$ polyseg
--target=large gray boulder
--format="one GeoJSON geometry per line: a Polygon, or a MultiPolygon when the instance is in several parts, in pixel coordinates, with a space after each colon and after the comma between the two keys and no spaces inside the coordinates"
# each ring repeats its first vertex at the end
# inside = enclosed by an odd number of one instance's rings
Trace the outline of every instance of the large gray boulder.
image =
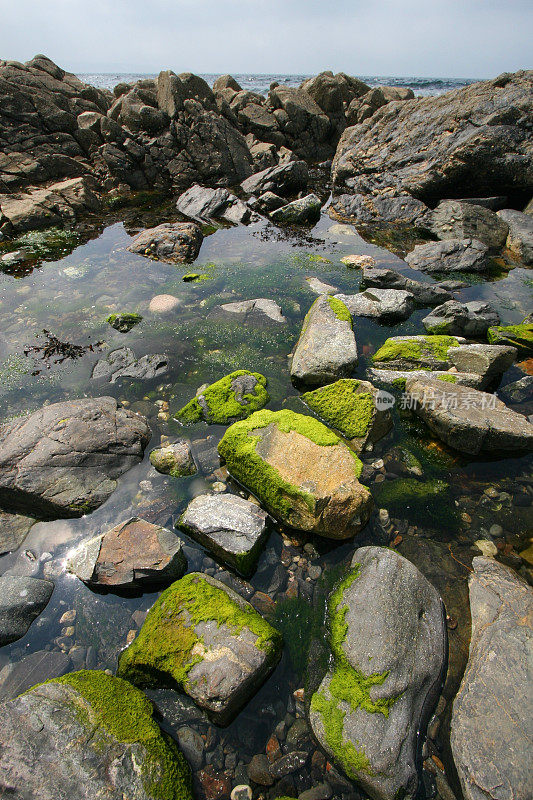
{"type": "Polygon", "coordinates": [[[496,377],[500,376],[510,368],[517,358],[517,348],[505,345],[469,344],[450,348],[448,352],[448,356],[453,366],[460,372],[477,374],[483,376],[483,385],[479,388],[484,388],[496,377]]]}
{"type": "Polygon", "coordinates": [[[335,298],[343,302],[349,310],[353,317],[372,317],[384,322],[402,321],[408,318],[414,310],[415,306],[414,297],[410,292],[403,289],[390,289],[371,288],[354,295],[336,294],[335,298]]]}
{"type": "Polygon", "coordinates": [[[28,192],[18,192],[14,194],[0,194],[0,221],[5,230],[13,234],[18,234],[55,225],[61,225],[75,222],[83,214],[99,211],[101,207],[101,200],[91,187],[93,183],[82,176],[57,182],[44,188],[38,188],[28,192]]]}
{"type": "Polygon", "coordinates": [[[320,217],[322,204],[320,198],[314,194],[309,194],[277,209],[271,212],[270,217],[273,221],[279,224],[287,224],[291,225],[309,223],[316,223],[320,217]]]}
{"type": "Polygon", "coordinates": [[[408,195],[397,196],[383,195],[343,194],[334,198],[329,210],[330,216],[343,220],[354,220],[360,223],[371,225],[385,222],[401,225],[414,225],[422,227],[427,227],[430,215],[428,207],[421,201],[408,195]]]}
{"type": "Polygon", "coordinates": [[[0,504],[6,509],[46,518],[82,516],[102,504],[115,489],[118,477],[140,461],[150,437],[150,429],[142,416],[117,406],[117,401],[110,397],[100,397],[55,403],[31,414],[0,426],[0,504]]]}
{"type": "Polygon", "coordinates": [[[276,119],[289,147],[300,157],[309,160],[318,160],[331,157],[333,150],[333,146],[330,138],[332,127],[330,120],[320,107],[307,92],[299,88],[285,87],[279,85],[270,89],[268,96],[268,103],[276,119]]]}
{"type": "Polygon", "coordinates": [[[533,710],[531,699],[533,644],[532,628],[533,610],[533,590],[510,569],[490,558],[475,557],[469,583],[472,630],[468,662],[462,682],[454,702],[451,726],[451,746],[464,797],[468,800],[507,800],[512,797],[527,798],[531,796],[531,741],[533,737],[533,710]]]}
{"type": "Polygon", "coordinates": [[[48,603],[54,589],[54,585],[51,581],[28,577],[4,575],[0,577],[0,646],[6,645],[23,637],[36,617],[40,615],[48,603]]]}
{"type": "Polygon", "coordinates": [[[171,583],[184,573],[187,563],[182,550],[182,543],[173,531],[138,518],[134,517],[109,530],[81,543],[68,557],[66,568],[86,584],[110,591],[133,590],[152,588],[171,583]]]}
{"type": "Polygon", "coordinates": [[[250,219],[251,211],[241,200],[224,188],[215,189],[194,185],[180,196],[176,203],[177,210],[185,216],[198,221],[208,221],[214,219],[221,219],[231,222],[246,222],[250,219]]]}
{"type": "Polygon", "coordinates": [[[489,304],[483,301],[473,301],[463,304],[453,299],[431,310],[432,311],[421,321],[428,333],[472,337],[485,337],[489,327],[499,324],[499,316],[489,304]]]}
{"type": "Polygon", "coordinates": [[[203,235],[200,228],[192,223],[181,223],[164,223],[154,228],[148,229],[137,235],[128,248],[132,252],[154,259],[170,263],[184,263],[194,261],[198,255],[203,239],[203,235]]]}
{"type": "Polygon", "coordinates": [[[430,377],[409,377],[406,382],[406,390],[409,400],[415,412],[441,440],[458,451],[472,455],[476,455],[482,452],[497,456],[504,456],[511,452],[524,452],[533,450],[533,425],[522,415],[510,409],[494,395],[430,377]]]}
{"type": "Polygon", "coordinates": [[[0,795],[20,800],[29,800],[37,797],[41,800],[92,800],[96,798],[154,800],[163,796],[189,800],[193,798],[189,768],[175,741],[160,729],[152,718],[153,706],[144,694],[124,681],[98,671],[83,671],[64,676],[55,681],[37,686],[0,707],[0,795]]]}
{"type": "Polygon", "coordinates": [[[449,239],[438,242],[430,242],[426,244],[416,246],[412,252],[407,254],[405,259],[411,268],[427,272],[440,272],[444,273],[459,272],[479,272],[487,269],[489,263],[488,256],[488,246],[475,239],[469,238],[465,239],[449,239]]]}
{"type": "Polygon", "coordinates": [[[476,205],[455,200],[443,200],[432,213],[430,225],[431,229],[441,240],[470,238],[480,241],[490,248],[497,249],[504,245],[510,228],[499,215],[489,209],[476,205]]]}
{"type": "Polygon", "coordinates": [[[342,184],[362,176],[378,189],[393,186],[423,200],[456,196],[468,185],[470,193],[482,197],[530,190],[533,182],[533,159],[529,125],[533,79],[532,71],[522,71],[512,74],[504,74],[493,80],[480,82],[439,96],[386,104],[361,124],[346,129],[339,143],[333,165],[334,183],[342,184]]]}
{"type": "Polygon", "coordinates": [[[350,312],[342,301],[322,294],[315,301],[306,315],[301,333],[293,354],[290,373],[293,380],[302,384],[318,386],[331,382],[339,378],[350,377],[357,363],[357,349],[350,312]]]}
{"type": "Polygon", "coordinates": [[[525,264],[529,265],[533,265],[533,217],[529,214],[510,209],[505,209],[497,212],[497,216],[501,218],[509,227],[509,231],[506,242],[507,248],[516,253],[525,264]]]}
{"type": "Polygon", "coordinates": [[[433,284],[420,282],[408,277],[392,269],[373,267],[363,267],[360,286],[361,289],[371,288],[404,290],[412,295],[416,304],[420,306],[436,306],[452,299],[452,294],[445,289],[433,284]]]}
{"type": "Polygon", "coordinates": [[[329,598],[330,645],[333,657],[328,672],[311,698],[309,717],[314,734],[332,759],[375,800],[393,800],[399,796],[414,799],[417,791],[417,746],[439,694],[446,663],[447,647],[444,608],[438,593],[413,564],[392,550],[378,547],[364,547],[355,551],[350,571],[329,598]]]}
{"type": "Polygon", "coordinates": [[[252,175],[241,183],[242,190],[248,194],[262,194],[266,192],[272,192],[278,195],[285,196],[296,193],[306,188],[308,180],[308,167],[304,161],[291,161],[261,171],[252,175]]]}
{"type": "Polygon", "coordinates": [[[202,573],[190,573],[163,592],[149,612],[137,637],[120,656],[118,674],[139,686],[179,688],[187,694],[220,724],[227,724],[264,681],[279,659],[281,651],[281,636],[239,595],[216,579],[202,573]]]}
{"type": "Polygon", "coordinates": [[[226,494],[222,495],[207,494],[195,497],[189,504],[177,523],[180,528],[211,551],[214,556],[246,576],[253,572],[267,535],[267,513],[256,504],[235,495],[226,494]]]}

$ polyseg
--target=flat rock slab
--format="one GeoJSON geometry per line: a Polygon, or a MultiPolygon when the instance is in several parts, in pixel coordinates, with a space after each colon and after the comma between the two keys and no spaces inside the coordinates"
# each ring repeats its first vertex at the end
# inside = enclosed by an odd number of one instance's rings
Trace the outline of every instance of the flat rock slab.
{"type": "Polygon", "coordinates": [[[169,360],[166,354],[149,354],[137,359],[131,348],[124,347],[110,352],[104,359],[100,359],[94,366],[91,377],[96,380],[105,380],[113,384],[120,378],[129,378],[137,380],[150,380],[165,375],[169,368],[169,360]]]}
{"type": "Polygon", "coordinates": [[[375,800],[391,800],[399,796],[415,798],[418,784],[416,757],[419,731],[423,731],[438,697],[446,664],[447,646],[444,608],[438,593],[413,564],[392,550],[378,547],[363,547],[355,551],[350,571],[329,598],[328,611],[331,629],[338,634],[331,637],[332,663],[320,686],[311,699],[309,717],[315,736],[333,760],[375,800]]]}
{"type": "Polygon", "coordinates": [[[81,516],[101,505],[115,489],[118,477],[140,461],[150,437],[150,429],[142,416],[117,406],[116,400],[111,397],[99,397],[56,403],[0,427],[0,502],[4,508],[33,514],[40,518],[49,518],[81,516]]]}
{"type": "Polygon", "coordinates": [[[340,378],[350,377],[357,363],[357,348],[350,313],[343,301],[323,295],[317,298],[306,315],[301,333],[293,354],[291,366],[291,379],[306,385],[321,385],[340,378]]]}
{"type": "Polygon", "coordinates": [[[448,349],[448,354],[452,365],[461,372],[478,374],[483,377],[483,389],[494,378],[503,374],[517,359],[517,349],[512,346],[479,344],[468,344],[448,349]]]}
{"type": "Polygon", "coordinates": [[[7,513],[0,511],[0,555],[18,549],[21,545],[32,526],[36,522],[34,518],[21,515],[7,513]]]}
{"type": "Polygon", "coordinates": [[[136,237],[127,249],[132,252],[144,256],[169,263],[185,263],[194,261],[198,255],[203,239],[201,229],[193,223],[164,223],[156,227],[145,230],[136,237]]]}
{"type": "Polygon", "coordinates": [[[228,723],[261,685],[277,662],[281,651],[281,637],[253,608],[234,591],[210,576],[198,573],[190,573],[163,592],[150,611],[136,639],[120,656],[118,674],[135,684],[153,687],[180,688],[220,724],[228,723]]]}
{"type": "Polygon", "coordinates": [[[525,452],[533,449],[533,425],[522,415],[510,409],[494,395],[430,378],[407,378],[406,390],[416,413],[440,439],[453,448],[462,452],[474,455],[483,452],[495,455],[507,455],[511,452],[525,452]]]}
{"type": "Polygon", "coordinates": [[[374,267],[363,266],[361,284],[361,288],[404,290],[412,295],[416,304],[420,306],[433,306],[442,304],[453,297],[448,290],[439,286],[414,280],[394,270],[374,267]]]}
{"type": "Polygon", "coordinates": [[[306,283],[311,290],[317,295],[327,294],[329,295],[333,295],[338,293],[338,288],[332,285],[326,283],[313,276],[305,278],[306,283]]]}
{"type": "Polygon", "coordinates": [[[531,700],[531,662],[533,655],[533,590],[509,568],[488,557],[475,557],[469,583],[472,630],[468,662],[462,682],[454,702],[451,726],[451,746],[465,800],[507,800],[512,797],[521,798],[531,797],[531,742],[533,738],[533,710],[531,700]]]}
{"type": "Polygon", "coordinates": [[[8,219],[16,233],[24,232],[75,221],[83,213],[99,211],[101,207],[101,200],[90,187],[90,182],[80,176],[55,183],[47,187],[34,189],[26,193],[0,195],[0,214],[8,219]]]}
{"type": "Polygon", "coordinates": [[[277,412],[263,410],[251,416],[248,420],[236,423],[227,430],[218,447],[220,455],[225,459],[229,472],[258,498],[264,507],[275,517],[290,526],[334,539],[345,539],[354,536],[368,521],[372,505],[370,493],[358,480],[361,470],[361,463],[355,454],[335,434],[316,419],[286,410],[277,412]]]}
{"type": "Polygon", "coordinates": [[[487,269],[489,264],[488,253],[488,248],[484,243],[472,238],[448,239],[444,241],[434,242],[416,246],[412,252],[407,254],[405,259],[411,268],[430,273],[435,272],[442,273],[465,272],[481,272],[487,269]]]}
{"type": "Polygon", "coordinates": [[[187,565],[180,540],[173,531],[138,518],[134,517],[83,543],[68,558],[67,569],[89,585],[111,590],[135,590],[167,584],[179,578],[184,572],[187,565]]]}
{"type": "Polygon", "coordinates": [[[277,324],[286,324],[287,320],[283,315],[281,307],[275,301],[265,298],[255,298],[257,299],[246,300],[223,304],[214,308],[209,316],[215,318],[221,318],[230,319],[247,324],[258,326],[277,324]]]}
{"type": "Polygon", "coordinates": [[[504,246],[509,230],[508,224],[491,210],[478,205],[474,205],[456,200],[442,200],[433,212],[430,225],[432,231],[442,240],[471,238],[482,242],[490,248],[495,249],[504,246]]]}
{"type": "Polygon", "coordinates": [[[54,587],[53,582],[30,577],[24,577],[4,575],[0,577],[0,647],[22,638],[25,635],[33,621],[40,615],[50,600],[54,587]]]}
{"type": "Polygon", "coordinates": [[[235,495],[226,494],[222,495],[205,494],[195,497],[189,504],[177,523],[180,528],[207,548],[214,556],[246,576],[250,574],[254,569],[267,536],[267,513],[256,504],[235,495]]]}
{"type": "Polygon", "coordinates": [[[96,798],[150,800],[162,797],[171,781],[175,797],[185,800],[193,800],[190,771],[177,745],[159,729],[152,717],[152,704],[142,693],[125,682],[99,671],[83,671],[64,676],[57,681],[35,687],[25,694],[3,704],[0,714],[0,792],[14,798],[89,800],[96,798]]]}
{"type": "Polygon", "coordinates": [[[472,373],[466,373],[447,370],[438,371],[418,370],[386,369],[369,368],[367,371],[368,378],[374,383],[387,386],[398,389],[404,389],[407,378],[417,377],[424,378],[430,376],[441,381],[448,381],[460,385],[478,389],[483,388],[483,380],[482,376],[472,373]]]}
{"type": "Polygon", "coordinates": [[[343,302],[354,317],[361,316],[370,317],[389,322],[396,321],[402,321],[408,318],[416,307],[413,294],[407,290],[373,288],[354,295],[339,294],[334,296],[343,302]]]}
{"type": "Polygon", "coordinates": [[[421,322],[429,333],[471,337],[484,337],[491,326],[498,325],[500,321],[499,316],[489,304],[483,301],[473,301],[463,304],[453,299],[433,309],[421,322]]]}

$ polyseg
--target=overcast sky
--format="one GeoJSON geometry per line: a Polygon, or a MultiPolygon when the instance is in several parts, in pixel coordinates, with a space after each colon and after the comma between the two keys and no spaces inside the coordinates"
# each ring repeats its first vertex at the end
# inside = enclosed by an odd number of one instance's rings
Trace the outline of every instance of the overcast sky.
{"type": "Polygon", "coordinates": [[[316,73],[326,68],[358,75],[405,76],[486,77],[533,66],[533,0],[347,0],[163,0],[1,0],[0,58],[25,61],[41,51],[67,70],[78,72],[157,72],[161,69],[207,73],[316,73]]]}

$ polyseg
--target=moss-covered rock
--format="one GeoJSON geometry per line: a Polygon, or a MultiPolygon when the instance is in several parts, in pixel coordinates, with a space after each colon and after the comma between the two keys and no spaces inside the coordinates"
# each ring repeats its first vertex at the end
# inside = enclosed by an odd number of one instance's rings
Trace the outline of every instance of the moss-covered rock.
{"type": "Polygon", "coordinates": [[[487,334],[488,341],[492,344],[509,344],[518,348],[520,353],[533,353],[533,323],[526,322],[517,325],[499,326],[494,326],[489,328],[487,334]]]}
{"type": "Polygon", "coordinates": [[[152,450],[149,456],[151,463],[158,472],[176,477],[181,477],[193,475],[197,471],[189,442],[185,440],[180,440],[171,444],[152,450]]]}
{"type": "Polygon", "coordinates": [[[112,314],[107,317],[107,322],[118,331],[122,333],[128,332],[137,324],[142,321],[142,316],[136,313],[131,313],[123,312],[125,313],[112,314]]]}
{"type": "Polygon", "coordinates": [[[140,686],[179,688],[189,695],[199,706],[205,709],[221,724],[227,723],[263,682],[279,658],[281,645],[281,636],[254,608],[233,591],[215,579],[199,573],[190,573],[163,592],[148,614],[137,638],[120,656],[118,674],[140,686]]]}
{"type": "Polygon", "coordinates": [[[244,419],[254,412],[264,407],[269,401],[269,396],[266,389],[267,380],[263,375],[245,370],[237,370],[212,384],[202,391],[175,414],[175,418],[184,424],[197,422],[203,420],[209,423],[227,424],[231,421],[244,419]]]}
{"type": "Polygon", "coordinates": [[[263,410],[251,416],[248,420],[236,423],[227,430],[219,445],[219,453],[225,459],[230,473],[241,483],[254,493],[269,512],[286,524],[330,538],[343,539],[352,537],[366,524],[371,510],[371,499],[368,490],[357,481],[363,467],[358,458],[339,438],[334,432],[312,417],[298,414],[288,410],[274,412],[263,410]]]}
{"type": "Polygon", "coordinates": [[[379,409],[375,403],[379,392],[370,382],[351,379],[344,379],[303,394],[302,399],[308,407],[329,425],[337,430],[345,437],[351,441],[351,445],[359,452],[364,449],[367,442],[375,442],[390,430],[392,422],[390,411],[379,409]]]}
{"type": "Polygon", "coordinates": [[[38,797],[44,800],[55,800],[59,797],[68,797],[72,800],[84,800],[88,797],[134,797],[140,800],[193,800],[190,770],[176,742],[159,728],[152,716],[153,706],[142,692],[125,681],[97,670],[74,672],[35,687],[4,705],[0,735],[0,768],[3,785],[8,785],[15,797],[38,797]]]}
{"type": "Polygon", "coordinates": [[[375,485],[373,493],[376,504],[381,508],[387,509],[392,517],[405,518],[418,525],[451,531],[456,530],[459,526],[459,514],[449,495],[449,487],[445,481],[438,479],[423,481],[412,478],[398,478],[392,481],[388,481],[375,485]]]}
{"type": "Polygon", "coordinates": [[[372,357],[373,367],[394,370],[436,369],[443,370],[448,369],[451,365],[448,355],[449,349],[466,341],[458,337],[441,335],[429,335],[427,336],[401,336],[388,338],[385,342],[372,357]]]}

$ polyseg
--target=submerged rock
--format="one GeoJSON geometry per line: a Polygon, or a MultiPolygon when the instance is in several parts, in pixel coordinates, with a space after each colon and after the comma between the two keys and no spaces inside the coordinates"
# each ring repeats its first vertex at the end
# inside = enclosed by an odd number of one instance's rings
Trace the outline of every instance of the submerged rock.
{"type": "Polygon", "coordinates": [[[379,268],[371,266],[363,266],[362,276],[360,285],[361,289],[370,288],[404,290],[412,295],[416,304],[420,306],[435,306],[452,299],[451,292],[439,286],[414,280],[394,270],[379,268]]]}
{"type": "Polygon", "coordinates": [[[330,630],[329,640],[334,662],[311,700],[309,718],[315,735],[330,757],[375,800],[393,800],[399,796],[415,798],[418,782],[416,763],[418,737],[422,733],[439,694],[446,661],[447,646],[443,604],[437,592],[413,564],[391,549],[365,546],[355,551],[351,571],[330,596],[328,610],[330,630]]]}
{"type": "Polygon", "coordinates": [[[269,217],[276,223],[289,225],[309,223],[315,223],[319,220],[322,205],[321,200],[314,194],[310,194],[302,198],[298,199],[271,212],[269,217]]]}
{"type": "Polygon", "coordinates": [[[184,573],[187,563],[182,550],[182,543],[173,531],[138,518],[134,517],[127,521],[119,524],[106,532],[84,542],[68,557],[67,569],[86,584],[112,590],[134,590],[154,587],[170,583],[184,573]]]}
{"type": "Polygon", "coordinates": [[[125,347],[112,351],[103,359],[99,360],[94,366],[91,377],[96,380],[106,380],[111,383],[115,383],[120,378],[129,378],[139,380],[151,380],[166,374],[168,370],[168,357],[164,354],[149,354],[137,359],[132,349],[125,347]]]}
{"type": "Polygon", "coordinates": [[[372,505],[370,493],[358,480],[362,467],[358,458],[335,434],[316,419],[286,410],[275,412],[264,410],[252,415],[247,421],[235,423],[227,430],[218,447],[219,453],[225,460],[230,474],[254,494],[271,514],[289,526],[333,539],[345,539],[354,536],[368,521],[372,505]]]}
{"type": "Polygon", "coordinates": [[[12,661],[0,671],[0,701],[14,699],[35,685],[51,679],[59,677],[72,670],[72,662],[68,654],[60,651],[53,651],[39,650],[28,654],[19,661],[12,661]]]}
{"type": "Polygon", "coordinates": [[[427,272],[451,273],[456,272],[480,272],[486,270],[489,264],[488,257],[488,247],[482,242],[472,238],[458,239],[451,238],[444,241],[428,243],[416,246],[412,252],[407,254],[405,259],[411,268],[427,272]]]}
{"type": "Polygon", "coordinates": [[[227,724],[264,681],[279,659],[281,646],[281,637],[250,605],[231,589],[208,575],[197,573],[190,573],[164,591],[150,611],[136,639],[120,656],[118,674],[140,686],[179,688],[187,694],[202,708],[208,711],[219,724],[227,724]]]}
{"type": "Polygon", "coordinates": [[[374,443],[384,436],[392,427],[392,416],[387,408],[382,409],[378,401],[379,391],[370,382],[351,379],[345,379],[303,394],[301,398],[311,410],[317,414],[326,424],[339,431],[350,443],[357,453],[363,451],[367,443],[374,443]]]}
{"type": "Polygon", "coordinates": [[[431,217],[431,230],[442,240],[471,239],[480,241],[490,248],[496,249],[504,245],[510,228],[505,221],[494,212],[481,206],[454,200],[443,200],[435,209],[431,217]]]}
{"type": "Polygon", "coordinates": [[[500,320],[498,315],[489,304],[483,301],[472,301],[463,304],[454,300],[450,300],[434,309],[421,321],[428,333],[472,337],[481,337],[485,336],[489,327],[498,325],[500,320]]]}
{"type": "Polygon", "coordinates": [[[334,297],[342,301],[354,317],[360,316],[376,318],[381,321],[402,321],[408,318],[415,308],[414,296],[409,291],[397,289],[388,289],[372,288],[354,295],[339,294],[334,297]]]}
{"type": "Polygon", "coordinates": [[[191,450],[190,443],[186,440],[180,440],[171,444],[156,448],[150,452],[150,462],[158,472],[176,477],[182,477],[195,474],[197,470],[191,450]]]}
{"type": "Polygon", "coordinates": [[[267,535],[267,513],[256,504],[235,495],[226,494],[221,496],[210,494],[196,496],[189,504],[177,523],[180,528],[211,551],[215,557],[237,570],[241,574],[247,576],[253,572],[267,535]]]}
{"type": "Polygon", "coordinates": [[[0,579],[0,647],[22,638],[25,635],[33,621],[40,615],[50,600],[54,587],[53,582],[30,577],[3,575],[0,579]]]}
{"type": "Polygon", "coordinates": [[[281,307],[273,300],[265,298],[255,298],[257,299],[246,300],[223,304],[214,308],[211,315],[215,318],[220,317],[236,320],[245,324],[260,325],[285,324],[288,320],[283,316],[281,307]]]}
{"type": "Polygon", "coordinates": [[[117,406],[117,401],[110,397],[100,397],[55,403],[31,414],[0,426],[0,502],[4,508],[45,518],[82,516],[100,506],[114,491],[118,477],[140,461],[150,436],[148,425],[142,416],[117,406]]]}
{"type": "Polygon", "coordinates": [[[300,336],[293,354],[291,366],[291,377],[294,381],[309,385],[322,385],[337,379],[350,376],[357,363],[357,349],[350,312],[344,303],[337,298],[321,295],[314,302],[305,318],[300,336]]]}
{"type": "Polygon", "coordinates": [[[252,373],[247,370],[238,370],[226,376],[207,387],[175,414],[175,418],[184,424],[197,422],[203,420],[209,423],[224,424],[247,417],[254,412],[264,407],[270,399],[266,389],[267,382],[265,377],[259,373],[252,373]]]}
{"type": "Polygon", "coordinates": [[[192,223],[177,223],[164,223],[154,228],[145,230],[136,237],[127,249],[140,255],[170,263],[185,263],[194,261],[197,257],[204,237],[199,227],[192,223]]]}
{"type": "Polygon", "coordinates": [[[533,219],[531,215],[510,209],[505,209],[498,212],[497,216],[505,222],[509,226],[509,231],[506,242],[507,248],[517,254],[525,265],[533,265],[533,219]]]}
{"type": "Polygon", "coordinates": [[[142,316],[136,313],[130,313],[125,312],[117,314],[112,314],[107,318],[107,322],[118,331],[122,333],[128,332],[137,324],[142,321],[142,316]]]}
{"type": "Polygon", "coordinates": [[[533,450],[533,425],[522,415],[511,410],[494,395],[442,381],[438,381],[431,377],[412,377],[407,379],[406,390],[416,413],[440,439],[456,450],[473,455],[483,452],[502,456],[512,452],[520,452],[533,450]]]}
{"type": "Polygon", "coordinates": [[[510,797],[528,797],[531,792],[531,741],[533,729],[530,698],[531,676],[528,668],[532,655],[533,591],[514,571],[490,558],[475,557],[469,582],[472,629],[468,662],[462,682],[453,704],[451,727],[451,744],[455,764],[466,800],[505,800],[510,797]]]}
{"type": "Polygon", "coordinates": [[[153,706],[143,693],[126,682],[100,671],[75,672],[34,688],[2,706],[0,733],[0,789],[4,789],[13,797],[38,797],[42,800],[55,800],[59,797],[81,800],[105,796],[111,798],[134,797],[140,800],[157,800],[163,796],[169,800],[192,800],[193,795],[189,768],[175,741],[160,729],[152,717],[153,706]]]}

